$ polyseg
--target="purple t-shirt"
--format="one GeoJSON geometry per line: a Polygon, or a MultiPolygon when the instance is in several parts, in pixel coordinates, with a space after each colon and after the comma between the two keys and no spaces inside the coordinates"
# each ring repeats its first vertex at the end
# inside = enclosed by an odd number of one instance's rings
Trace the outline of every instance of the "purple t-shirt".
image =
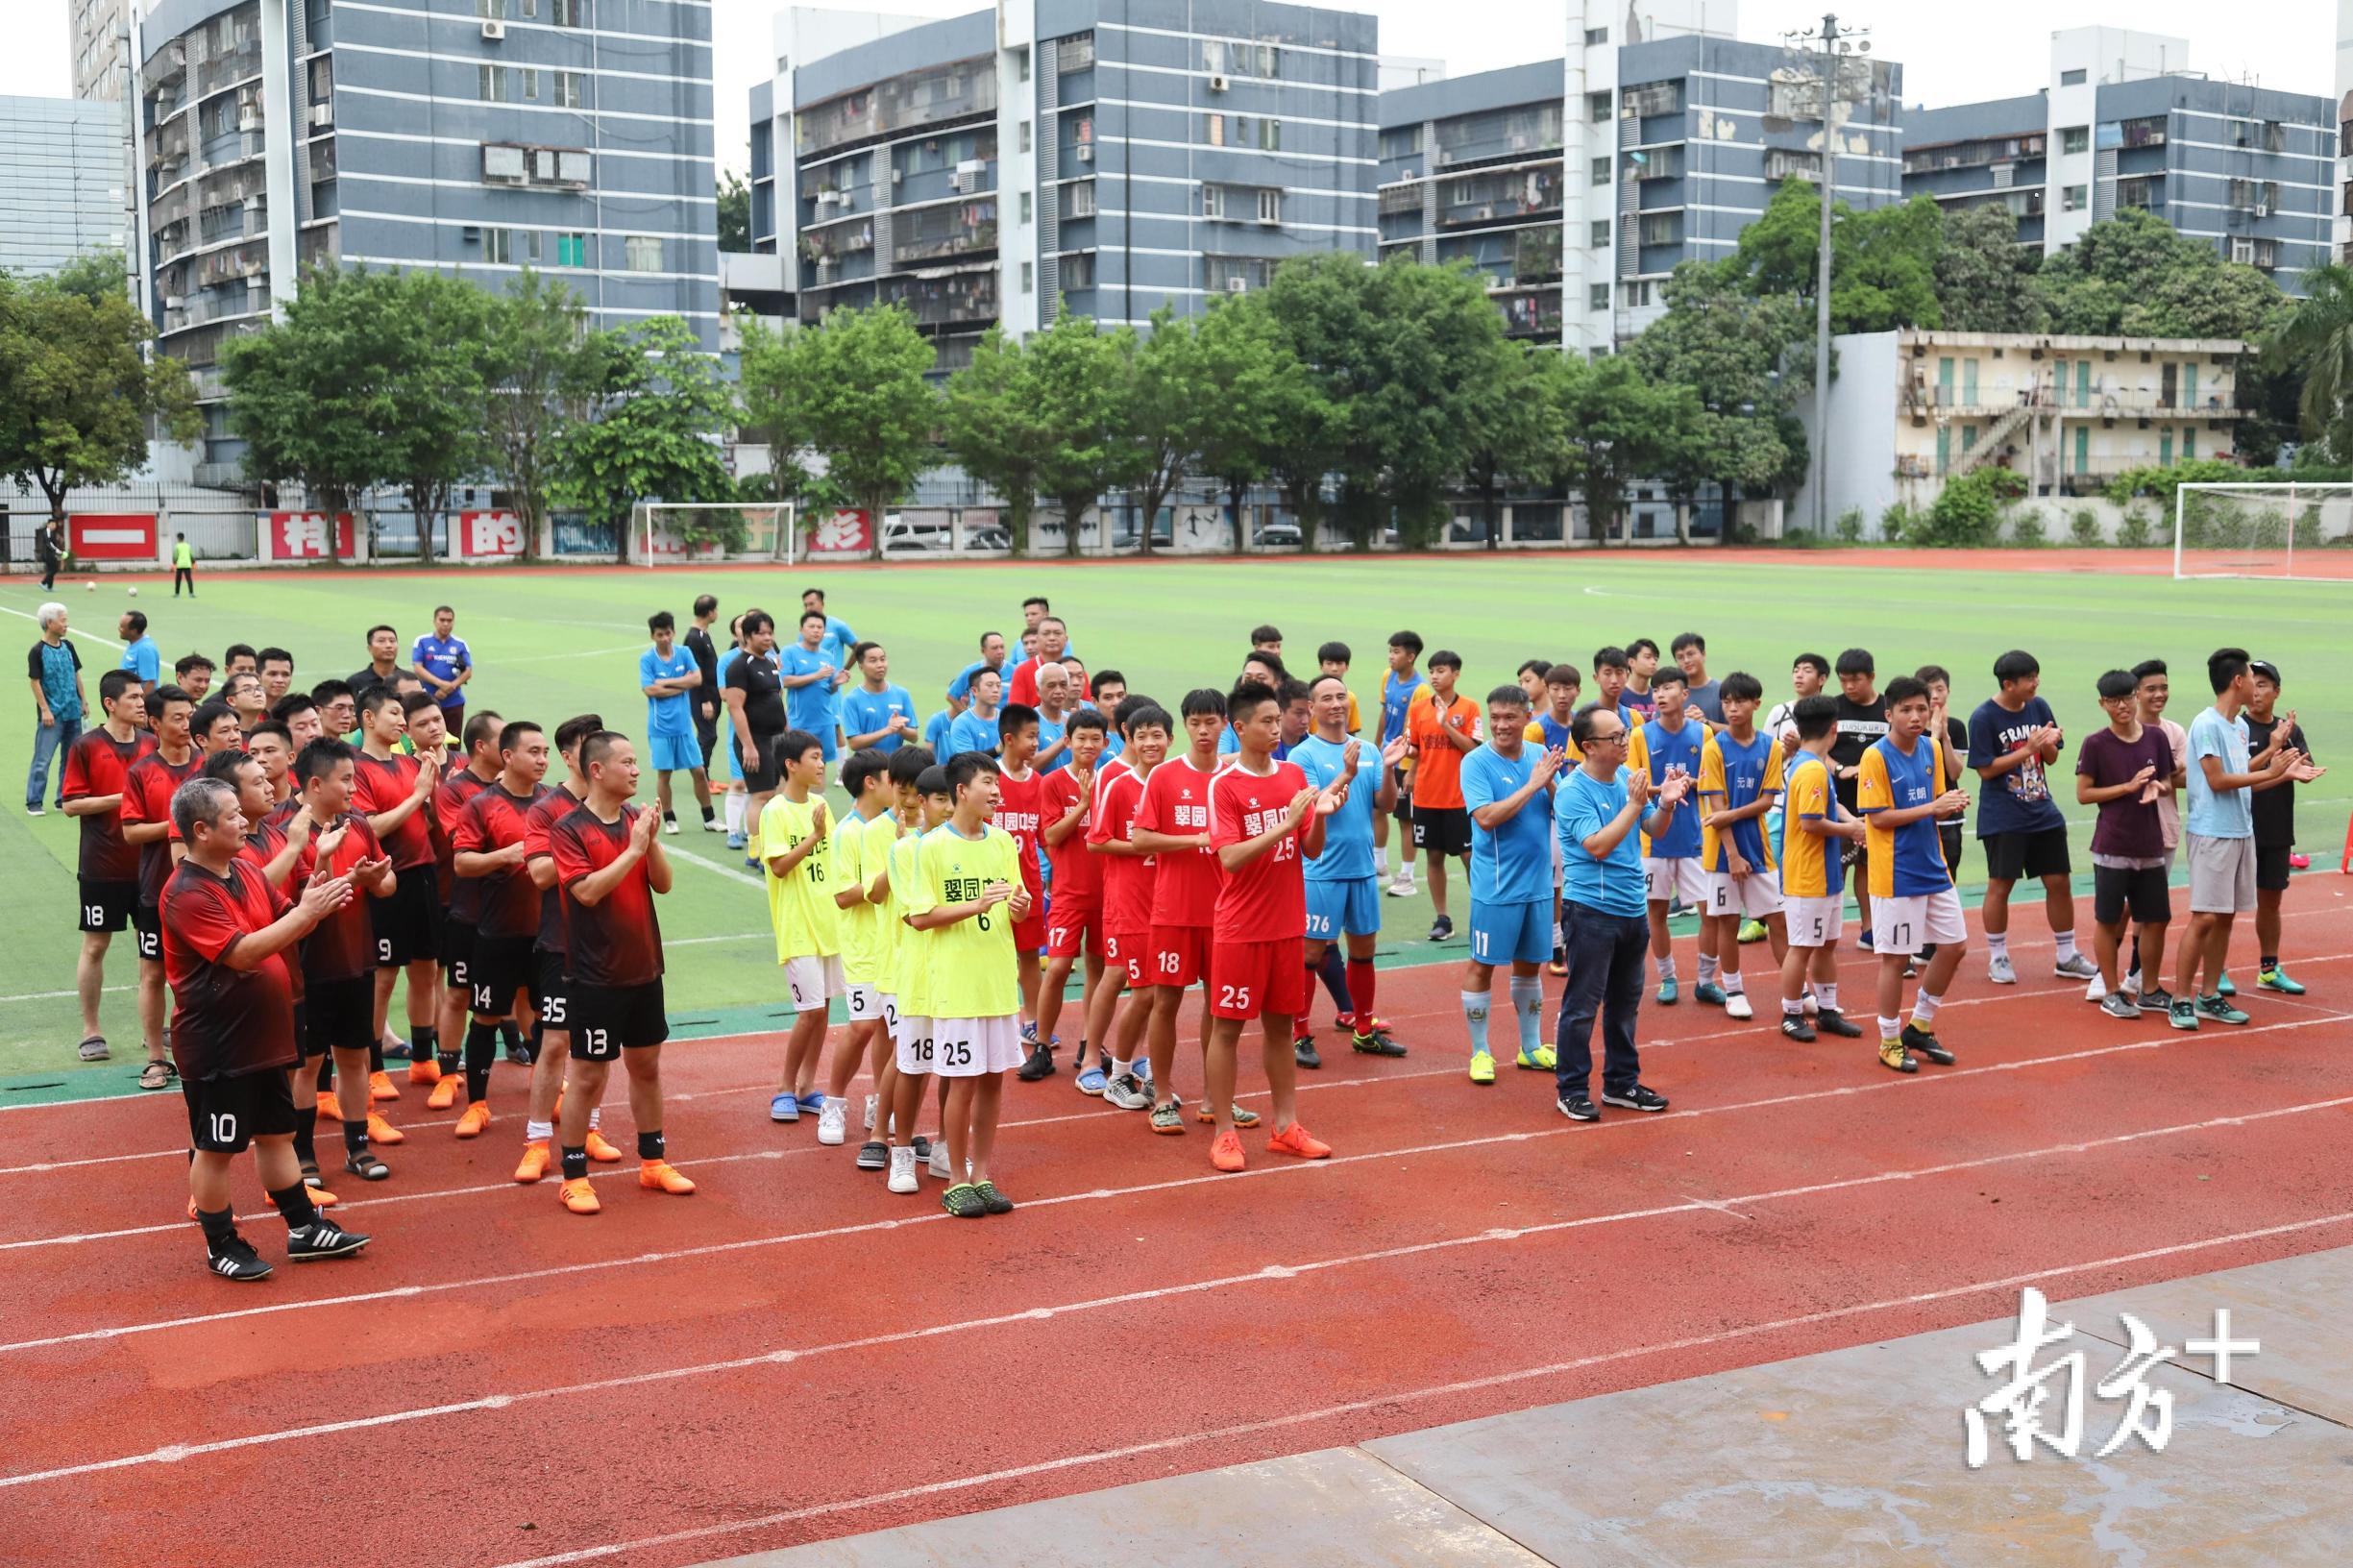
{"type": "MultiPolygon", "coordinates": [[[[2126,783],[2145,767],[2153,769],[2155,780],[2169,779],[2173,766],[2170,743],[2155,726],[2144,726],[2138,739],[2127,743],[2111,728],[2102,727],[2080,742],[2076,772],[2099,789],[2126,783]]],[[[2137,860],[2158,860],[2165,854],[2163,821],[2157,802],[2143,803],[2136,793],[2100,802],[2091,846],[2094,855],[2137,860]]]]}

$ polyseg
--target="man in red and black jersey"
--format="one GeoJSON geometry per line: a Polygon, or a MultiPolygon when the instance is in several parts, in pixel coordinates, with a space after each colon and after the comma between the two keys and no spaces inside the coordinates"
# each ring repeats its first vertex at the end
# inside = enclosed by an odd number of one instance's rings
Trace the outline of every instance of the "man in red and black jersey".
{"type": "Polygon", "coordinates": [[[661,978],[665,967],[654,897],[672,887],[672,870],[657,837],[658,813],[631,807],[640,769],[631,741],[613,731],[597,731],[581,744],[580,766],[590,784],[589,798],[548,829],[551,856],[562,896],[573,984],[572,1083],[563,1107],[561,1202],[574,1213],[594,1213],[601,1206],[586,1178],[588,1108],[601,1102],[611,1061],[618,1055],[626,1062],[644,1188],[680,1194],[694,1192],[695,1185],[666,1162],[659,1048],[668,1034],[661,978]]]}
{"type": "Polygon", "coordinates": [[[459,1139],[476,1138],[490,1122],[489,1081],[498,1054],[498,1024],[512,1013],[518,992],[529,989],[532,946],[540,924],[541,895],[526,866],[525,815],[545,792],[541,783],[548,766],[548,742],[537,723],[519,719],[504,723],[499,741],[502,775],[469,799],[452,839],[455,875],[479,882],[470,984],[471,1017],[464,1044],[466,1109],[454,1131],[459,1139]]]}
{"type": "Polygon", "coordinates": [[[122,837],[120,812],[129,769],[154,745],[145,723],[145,690],[133,671],[108,671],[98,683],[104,723],[83,733],[69,747],[64,761],[60,796],[62,812],[79,820],[78,929],[83,934],[76,973],[84,1032],[78,1053],[84,1062],[107,1061],[110,1054],[100,1026],[99,1008],[104,987],[104,965],[113,933],[131,924],[137,898],[137,850],[122,837]]]}
{"type": "Polygon", "coordinates": [[[439,887],[444,904],[439,955],[442,978],[436,1027],[436,1060],[412,1059],[408,1081],[434,1088],[428,1108],[441,1109],[453,1102],[455,1087],[438,1107],[440,1079],[457,1074],[461,1056],[456,1043],[461,1041],[471,985],[470,966],[480,890],[479,879],[460,879],[454,875],[454,832],[468,801],[501,772],[497,740],[503,722],[500,715],[485,709],[467,716],[462,734],[466,764],[444,774],[430,801],[439,887]]]}
{"type": "MultiPolygon", "coordinates": [[[[580,715],[557,725],[554,742],[567,772],[562,783],[546,791],[525,815],[526,867],[541,894],[541,917],[533,950],[532,993],[539,1007],[534,1038],[537,1054],[530,1085],[524,1154],[514,1179],[527,1186],[543,1178],[551,1163],[554,1110],[564,1091],[570,1046],[571,992],[562,893],[557,888],[548,829],[588,798],[589,785],[578,765],[581,742],[605,727],[600,715],[580,715]]],[[[624,1155],[601,1134],[601,1106],[591,1102],[585,1146],[591,1162],[618,1163],[624,1155]]]]}
{"type": "MultiPolygon", "coordinates": [[[[440,747],[418,746],[413,756],[396,749],[407,731],[407,717],[394,684],[373,686],[358,697],[360,749],[355,763],[354,807],[364,814],[392,864],[396,887],[390,897],[371,902],[376,966],[371,1017],[376,1040],[383,1042],[393,983],[405,970],[410,1060],[433,1058],[436,1045],[440,902],[430,827],[429,799],[439,780],[440,747]]],[[[377,1100],[398,1099],[398,1090],[380,1071],[370,1080],[377,1100]]]]}
{"type": "Polygon", "coordinates": [[[272,1270],[235,1230],[228,1180],[232,1159],[252,1145],[265,1188],[287,1224],[289,1259],[304,1261],[350,1255],[369,1239],[342,1230],[315,1210],[291,1147],[295,1110],[284,1068],[298,1061],[287,949],[354,897],[349,877],[324,876],[311,881],[295,906],[271,888],[264,873],[240,854],[247,827],[233,788],[216,779],[196,779],[177,790],[170,811],[187,851],[159,893],[164,963],[175,1002],[172,1041],[191,1126],[190,1191],[207,1242],[208,1269],[230,1281],[257,1281],[272,1270]]]}
{"type": "Polygon", "coordinates": [[[162,967],[159,898],[171,868],[169,802],[180,784],[195,774],[199,761],[188,727],[194,705],[186,691],[166,683],[148,695],[147,711],[153,723],[154,748],[138,758],[126,772],[119,818],[124,841],[138,850],[137,892],[133,917],[139,959],[137,1004],[147,1062],[138,1081],[141,1089],[158,1090],[169,1087],[177,1070],[165,1057],[164,973],[162,967]]]}
{"type": "Polygon", "coordinates": [[[375,961],[373,924],[367,902],[391,895],[396,883],[389,859],[382,852],[366,818],[351,809],[355,751],[343,741],[324,736],[302,749],[295,768],[301,808],[307,811],[316,835],[298,863],[297,875],[308,880],[323,863],[330,877],[349,876],[359,894],[332,912],[302,944],[306,1002],[302,1049],[307,1059],[331,1054],[335,1080],[334,1097],[320,1096],[319,1112],[337,1115],[342,1123],[348,1171],[371,1182],[386,1178],[390,1168],[369,1152],[369,1143],[394,1144],[404,1137],[372,1110],[369,1077],[375,961]]]}

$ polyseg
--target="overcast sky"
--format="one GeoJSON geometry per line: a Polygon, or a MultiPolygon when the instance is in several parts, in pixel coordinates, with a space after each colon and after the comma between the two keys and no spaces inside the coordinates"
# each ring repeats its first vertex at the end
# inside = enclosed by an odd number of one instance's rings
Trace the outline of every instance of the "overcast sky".
{"type": "MultiPolygon", "coordinates": [[[[1906,101],[1935,105],[2032,92],[2045,83],[2049,31],[2097,23],[2129,26],[2190,39],[2192,68],[2289,90],[2334,95],[2335,7],[2323,0],[1977,0],[1967,6],[1927,6],[1917,0],[1856,0],[1839,11],[1844,22],[1872,29],[1873,52],[1903,65],[1906,101]]],[[[1564,7],[1544,0],[1358,0],[1355,7],[1378,14],[1384,53],[1441,59],[1453,76],[1559,55],[1565,34],[1564,7]]],[[[718,152],[722,165],[741,168],[747,160],[747,98],[750,86],[772,71],[770,0],[716,0],[714,9],[718,152]]],[[[0,93],[64,96],[70,92],[66,0],[6,0],[13,41],[0,56],[0,93]]],[[[1740,0],[1738,32],[1751,40],[1776,41],[1783,29],[1817,26],[1826,0],[1740,0]]],[[[947,16],[983,9],[975,0],[890,0],[880,5],[836,0],[840,8],[947,16]]],[[[1596,17],[1623,12],[1623,0],[1589,0],[1588,12],[1596,17]]]]}

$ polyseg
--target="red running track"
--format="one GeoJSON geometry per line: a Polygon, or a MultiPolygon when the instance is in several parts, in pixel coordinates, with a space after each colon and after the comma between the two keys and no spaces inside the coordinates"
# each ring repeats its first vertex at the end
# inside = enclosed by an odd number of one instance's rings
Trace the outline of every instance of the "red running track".
{"type": "MultiPolygon", "coordinates": [[[[1708,1009],[1645,1010],[1647,1080],[1676,1100],[1670,1114],[1567,1124],[1535,1073],[1480,1090],[1464,1081],[1452,966],[1391,972],[1382,993],[1413,1056],[1380,1063],[1336,1052],[1303,1095],[1303,1116],[1338,1153],[1312,1166],[1253,1152],[1247,1175],[1213,1174],[1204,1128],[1171,1139],[1054,1080],[1009,1087],[999,1173],[1021,1212],[974,1225],[946,1219],[934,1183],[906,1199],[762,1112],[778,1041],[699,1041],[674,1053],[671,1145],[703,1189],[677,1201],[607,1176],[605,1213],[584,1221],[505,1180],[517,1151],[520,1073],[502,1067],[492,1134],[463,1145],[407,1098],[394,1180],[339,1212],[378,1238],[365,1254],[238,1290],[204,1275],[184,1219],[177,1107],[159,1099],[26,1108],[0,1115],[0,1249],[11,1310],[0,1322],[0,1495],[13,1561],[289,1562],[359,1544],[380,1565],[612,1559],[673,1565],[1387,1433],[2006,1314],[2022,1282],[2074,1295],[2353,1242],[2353,1182],[2341,1159],[2353,1100],[2353,919],[2331,877],[2292,890],[2288,944],[2310,997],[2247,996],[2252,1026],[2186,1033],[2107,1019],[2048,973],[2048,938],[2015,943],[2025,984],[1994,989],[1973,956],[1941,1023],[1962,1065],[1899,1079],[1858,1042],[1799,1047],[1708,1009]],[[158,1537],[158,1521],[236,1519],[233,1546],[210,1528],[158,1537]]],[[[1851,952],[1844,982],[1859,1015],[1870,961],[1851,952]]],[[[274,1256],[283,1233],[258,1213],[246,1228],[274,1256]]]]}

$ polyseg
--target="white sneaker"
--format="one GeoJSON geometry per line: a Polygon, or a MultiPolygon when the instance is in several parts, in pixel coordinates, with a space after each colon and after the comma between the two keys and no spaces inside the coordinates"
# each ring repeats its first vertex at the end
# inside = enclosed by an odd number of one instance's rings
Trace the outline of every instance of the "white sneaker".
{"type": "Polygon", "coordinates": [[[1727,994],[1725,1009],[1727,1017],[1737,1020],[1751,1020],[1754,1016],[1752,1007],[1745,992],[1733,992],[1727,994]]]}
{"type": "Polygon", "coordinates": [[[891,1148],[887,1189],[894,1193],[907,1194],[919,1191],[919,1186],[914,1151],[911,1146],[900,1145],[891,1148]]]}
{"type": "Polygon", "coordinates": [[[675,817],[672,816],[665,819],[663,826],[663,830],[667,835],[675,836],[681,831],[675,817]]]}
{"type": "Polygon", "coordinates": [[[952,1171],[944,1139],[941,1137],[932,1140],[928,1166],[930,1174],[936,1178],[944,1180],[950,1178],[952,1171]]]}
{"type": "Polygon", "coordinates": [[[2088,982],[2085,992],[2085,1001],[2096,1004],[2103,1000],[2107,993],[2103,979],[2096,973],[2088,982]]]}
{"type": "Polygon", "coordinates": [[[865,1096],[864,1109],[864,1129],[870,1134],[876,1127],[878,1109],[878,1095],[871,1093],[865,1096]]]}
{"type": "Polygon", "coordinates": [[[2003,985],[2013,985],[2017,983],[2017,976],[2011,961],[2006,954],[1992,956],[1989,962],[1989,978],[1992,983],[2003,985]]]}
{"type": "Polygon", "coordinates": [[[1384,891],[1387,896],[1402,897],[1411,896],[1415,891],[1414,880],[1409,874],[1402,872],[1391,879],[1384,891]]]}
{"type": "Polygon", "coordinates": [[[821,1145],[836,1146],[844,1143],[846,1136],[846,1103],[843,1098],[828,1096],[820,1112],[818,1140],[821,1145]]]}

